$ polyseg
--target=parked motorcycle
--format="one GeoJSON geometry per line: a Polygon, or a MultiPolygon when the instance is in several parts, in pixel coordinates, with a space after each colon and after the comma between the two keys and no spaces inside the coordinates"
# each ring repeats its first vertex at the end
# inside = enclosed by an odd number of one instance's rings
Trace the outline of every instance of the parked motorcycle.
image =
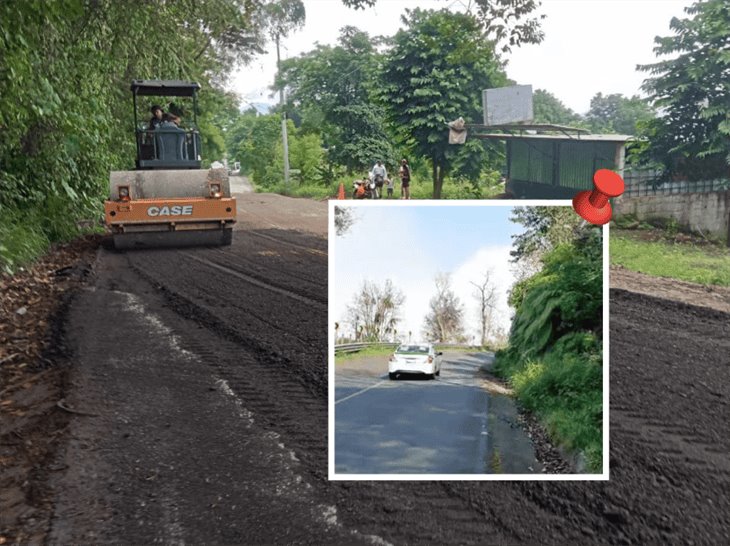
{"type": "Polygon", "coordinates": [[[375,181],[367,179],[363,180],[355,180],[353,183],[353,199],[378,199],[379,197],[378,189],[375,181]]]}

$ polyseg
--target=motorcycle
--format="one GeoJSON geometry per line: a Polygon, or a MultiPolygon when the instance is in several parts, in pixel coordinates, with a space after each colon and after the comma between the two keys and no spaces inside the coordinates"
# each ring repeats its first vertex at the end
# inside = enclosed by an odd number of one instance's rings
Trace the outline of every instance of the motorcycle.
{"type": "Polygon", "coordinates": [[[379,197],[378,189],[375,181],[368,179],[363,180],[355,180],[353,183],[353,199],[378,199],[379,197]]]}

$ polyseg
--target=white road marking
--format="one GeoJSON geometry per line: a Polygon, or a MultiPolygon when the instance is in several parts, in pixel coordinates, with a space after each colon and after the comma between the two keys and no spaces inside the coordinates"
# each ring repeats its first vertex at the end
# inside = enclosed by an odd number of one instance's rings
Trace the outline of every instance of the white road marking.
{"type": "Polygon", "coordinates": [[[179,353],[182,357],[194,361],[199,361],[198,356],[182,347],[180,343],[180,338],[155,315],[147,311],[144,305],[140,299],[132,293],[113,290],[112,292],[121,295],[126,298],[126,309],[138,315],[149,324],[162,336],[167,338],[172,349],[179,353]]]}
{"type": "Polygon", "coordinates": [[[385,383],[389,383],[389,380],[384,380],[368,387],[357,392],[335,401],[335,404],[339,404],[339,403],[347,400],[364,393],[369,390],[377,387],[385,383]]]}

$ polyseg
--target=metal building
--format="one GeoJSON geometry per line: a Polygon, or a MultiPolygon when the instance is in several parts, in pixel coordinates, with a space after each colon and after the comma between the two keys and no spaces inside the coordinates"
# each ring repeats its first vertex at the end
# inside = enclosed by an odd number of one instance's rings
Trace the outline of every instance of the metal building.
{"type": "MultiPolygon", "coordinates": [[[[521,127],[515,132],[471,134],[475,138],[502,140],[506,142],[506,191],[516,198],[535,199],[571,199],[580,191],[593,189],[593,175],[597,169],[610,169],[623,175],[626,142],[633,138],[629,135],[607,134],[581,134],[581,130],[556,126],[535,126],[521,127]],[[562,131],[562,134],[530,134],[525,132],[530,127],[562,131]]],[[[497,129],[493,127],[481,126],[482,129],[497,129]]],[[[512,125],[511,130],[518,129],[512,125]]]]}

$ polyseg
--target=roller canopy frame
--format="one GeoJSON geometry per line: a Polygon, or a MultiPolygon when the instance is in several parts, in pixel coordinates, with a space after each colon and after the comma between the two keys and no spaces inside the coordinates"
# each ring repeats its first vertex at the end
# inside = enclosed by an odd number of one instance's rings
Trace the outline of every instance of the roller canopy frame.
{"type": "Polygon", "coordinates": [[[190,82],[179,80],[133,80],[130,87],[131,91],[136,95],[143,96],[165,96],[188,97],[194,97],[201,86],[196,82],[190,82]]]}

